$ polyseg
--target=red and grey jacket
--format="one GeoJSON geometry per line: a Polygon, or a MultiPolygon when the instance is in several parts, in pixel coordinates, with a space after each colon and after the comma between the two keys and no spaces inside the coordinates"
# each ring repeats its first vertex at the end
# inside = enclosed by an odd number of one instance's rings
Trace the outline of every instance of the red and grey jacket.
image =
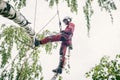
{"type": "Polygon", "coordinates": [[[65,29],[65,30],[62,31],[63,34],[65,38],[70,39],[71,39],[71,38],[73,35],[74,30],[75,26],[74,23],[69,23],[65,29]]]}
{"type": "Polygon", "coordinates": [[[65,37],[67,41],[66,42],[67,45],[72,45],[72,38],[75,27],[74,23],[72,23],[70,22],[65,29],[66,30],[61,31],[63,32],[63,36],[65,37]]]}
{"type": "Polygon", "coordinates": [[[72,36],[74,31],[75,25],[73,23],[69,23],[65,29],[64,32],[65,32],[71,35],[72,33],[72,36]]]}

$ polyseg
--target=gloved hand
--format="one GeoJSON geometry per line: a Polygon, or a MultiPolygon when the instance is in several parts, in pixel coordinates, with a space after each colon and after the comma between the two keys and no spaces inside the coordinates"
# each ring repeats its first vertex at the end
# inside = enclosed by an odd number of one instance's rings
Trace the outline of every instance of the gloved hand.
{"type": "Polygon", "coordinates": [[[63,30],[59,33],[65,33],[65,31],[63,30]]]}
{"type": "Polygon", "coordinates": [[[69,47],[70,50],[74,49],[73,48],[72,44],[70,44],[69,47]]]}
{"type": "Polygon", "coordinates": [[[35,47],[40,45],[40,41],[36,39],[35,40],[34,44],[35,46],[35,47]]]}

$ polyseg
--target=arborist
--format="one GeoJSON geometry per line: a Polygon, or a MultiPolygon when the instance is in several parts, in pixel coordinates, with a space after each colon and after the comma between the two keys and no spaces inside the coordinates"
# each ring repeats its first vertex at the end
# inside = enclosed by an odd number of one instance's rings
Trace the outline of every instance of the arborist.
{"type": "Polygon", "coordinates": [[[64,69],[65,62],[65,58],[67,47],[69,47],[69,49],[72,49],[72,38],[75,26],[75,24],[71,22],[73,20],[69,17],[65,17],[63,20],[63,21],[66,26],[65,30],[62,30],[60,33],[60,34],[50,36],[46,37],[45,38],[41,40],[35,39],[35,42],[34,43],[36,47],[40,45],[47,44],[45,43],[51,42],[62,41],[60,49],[60,59],[59,64],[57,68],[53,70],[53,72],[61,74],[62,72],[63,67],[64,69]]]}

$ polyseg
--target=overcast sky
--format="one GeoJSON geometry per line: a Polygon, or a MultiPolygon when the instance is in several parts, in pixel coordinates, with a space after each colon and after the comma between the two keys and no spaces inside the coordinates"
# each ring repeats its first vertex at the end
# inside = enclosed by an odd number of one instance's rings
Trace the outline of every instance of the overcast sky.
{"type": "MultiPolygon", "coordinates": [[[[91,68],[95,66],[95,64],[98,64],[100,59],[105,55],[111,56],[113,59],[115,55],[120,53],[120,14],[120,9],[119,7],[117,11],[113,11],[114,22],[112,25],[111,20],[109,14],[108,15],[105,11],[101,12],[100,7],[99,9],[98,4],[94,3],[93,7],[94,9],[94,14],[92,17],[91,22],[90,39],[87,35],[87,32],[86,23],[82,8],[85,0],[80,0],[78,10],[79,8],[78,13],[77,15],[73,13],[70,12],[69,8],[66,7],[65,3],[61,3],[59,6],[59,9],[61,21],[65,16],[70,16],[73,18],[73,22],[76,25],[74,34],[73,39],[73,49],[71,52],[70,63],[71,67],[70,71],[70,75],[66,74],[64,70],[62,76],[63,76],[63,80],[92,80],[87,78],[85,78],[85,72],[89,71],[91,68]]],[[[50,8],[48,7],[48,3],[43,0],[38,0],[37,5],[37,13],[36,24],[35,29],[36,33],[53,17],[56,13],[56,7],[50,8]]],[[[52,69],[56,68],[58,64],[59,58],[59,47],[57,50],[53,50],[52,55],[45,54],[45,52],[42,52],[40,58],[43,69],[43,75],[45,79],[46,80],[50,80],[50,79],[53,75],[52,69]]],[[[31,25],[33,28],[34,20],[35,1],[36,0],[30,0],[32,1],[27,0],[27,6],[21,10],[22,14],[32,23],[31,25]]],[[[58,17],[54,17],[56,18],[43,30],[48,29],[51,31],[55,31],[59,32],[59,30],[58,17]]],[[[13,22],[1,17],[0,23],[4,23],[8,24],[13,22]]],[[[62,22],[62,24],[64,30],[65,26],[62,22]]],[[[119,5],[120,3],[116,4],[119,5]]]]}

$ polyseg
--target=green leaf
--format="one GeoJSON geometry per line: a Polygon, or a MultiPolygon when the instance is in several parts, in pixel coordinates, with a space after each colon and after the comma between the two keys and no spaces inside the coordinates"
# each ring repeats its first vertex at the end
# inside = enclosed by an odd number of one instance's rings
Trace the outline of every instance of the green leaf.
{"type": "Polygon", "coordinates": [[[49,5],[51,8],[54,4],[55,0],[50,0],[49,5]]]}
{"type": "MultiPolygon", "coordinates": [[[[115,59],[111,60],[110,61],[110,57],[106,56],[105,56],[103,57],[102,57],[99,64],[92,68],[92,70],[90,70],[90,71],[86,73],[86,77],[90,77],[94,80],[99,80],[97,79],[102,80],[107,80],[111,79],[116,80],[117,78],[118,76],[119,78],[120,70],[119,63],[117,62],[119,62],[115,56],[115,59]]],[[[118,56],[117,54],[116,56],[118,56]]]]}

